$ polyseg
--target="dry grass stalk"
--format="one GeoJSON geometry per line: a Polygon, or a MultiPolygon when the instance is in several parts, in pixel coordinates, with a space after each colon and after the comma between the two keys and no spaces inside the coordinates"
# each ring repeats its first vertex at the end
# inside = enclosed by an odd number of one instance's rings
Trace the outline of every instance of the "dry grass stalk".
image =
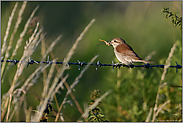
{"type": "Polygon", "coordinates": [[[60,39],[61,37],[61,35],[59,35],[52,43],[49,47],[44,54],[42,58],[42,61],[45,59],[49,52],[50,52],[54,49],[53,48],[60,39]]]}
{"type": "Polygon", "coordinates": [[[167,101],[162,104],[164,105],[161,105],[158,109],[155,114],[155,117],[157,117],[160,111],[169,103],[170,103],[170,100],[167,100],[167,101]]]}
{"type": "Polygon", "coordinates": [[[152,114],[152,107],[151,107],[147,117],[145,121],[145,122],[149,122],[150,120],[150,118],[152,114]]]}
{"type": "MultiPolygon", "coordinates": [[[[30,45],[30,43],[34,40],[35,37],[39,27],[40,23],[38,22],[36,25],[36,27],[33,33],[29,39],[29,42],[26,42],[27,45],[30,45]],[[28,43],[29,43],[29,44],[28,44],[28,43]]],[[[40,36],[43,37],[44,37],[44,35],[40,36]]],[[[41,32],[41,34],[42,34],[42,33],[41,32]]]]}
{"type": "Polygon", "coordinates": [[[53,81],[53,83],[50,88],[47,96],[45,99],[43,104],[40,110],[38,110],[38,112],[30,119],[34,122],[38,122],[40,119],[44,110],[45,110],[47,104],[49,99],[50,99],[51,96],[53,96],[54,90],[60,77],[62,76],[64,72],[67,68],[67,64],[70,59],[74,53],[75,50],[78,44],[85,34],[90,27],[95,21],[95,19],[92,19],[92,20],[80,35],[77,39],[76,42],[75,42],[70,50],[67,55],[63,62],[62,68],[60,70],[56,75],[53,81]]]}
{"type": "MultiPolygon", "coordinates": [[[[49,66],[47,65],[43,66],[40,66],[29,76],[21,87],[20,89],[26,91],[27,93],[28,89],[28,84],[31,83],[29,82],[33,80],[33,79],[36,75],[37,74],[41,72],[41,70],[44,70],[49,66]]],[[[21,93],[21,91],[18,91],[17,93],[17,97],[19,97],[21,93]]],[[[16,91],[16,90],[15,89],[15,91],[16,91]]]]}
{"type": "MultiPolygon", "coordinates": [[[[41,40],[41,53],[42,57],[43,57],[46,51],[46,46],[45,39],[41,40]]],[[[44,61],[46,59],[41,59],[44,61]]],[[[41,35],[43,35],[42,33],[41,35]]]]}
{"type": "Polygon", "coordinates": [[[7,48],[6,44],[7,42],[7,37],[8,39],[10,29],[14,15],[18,5],[18,2],[16,2],[16,3],[9,18],[7,27],[4,39],[3,42],[4,40],[1,50],[1,55],[2,57],[7,48]]]}
{"type": "MultiPolygon", "coordinates": [[[[41,56],[43,57],[46,52],[46,46],[45,37],[42,41],[41,39],[41,56]]],[[[43,84],[45,85],[46,80],[48,75],[47,76],[47,71],[45,71],[47,70],[43,71],[43,84]]],[[[47,59],[43,59],[42,57],[42,61],[45,61],[47,59]]],[[[41,37],[43,34],[42,32],[41,37]]]]}
{"type": "MultiPolygon", "coordinates": [[[[8,102],[9,104],[8,104],[7,115],[6,115],[6,121],[8,121],[8,118],[9,118],[9,113],[10,113],[10,105],[11,105],[11,100],[12,100],[12,93],[14,88],[17,81],[17,78],[19,78],[17,77],[17,73],[19,73],[18,69],[14,77],[14,79],[12,84],[8,92],[9,93],[9,102],[8,102]]],[[[26,25],[23,32],[21,33],[20,38],[22,40],[23,37],[26,31],[26,25]]],[[[17,44],[21,44],[18,41],[17,44]]],[[[6,109],[6,107],[4,107],[6,109]]],[[[31,14],[34,15],[34,14],[31,14]]],[[[12,52],[15,53],[15,52],[12,52]]],[[[9,26],[8,27],[9,27],[9,26]]],[[[19,41],[19,40],[18,40],[19,41]]],[[[17,45],[16,45],[17,46],[17,45]]],[[[18,48],[17,48],[18,49],[18,48]]],[[[13,55],[13,54],[12,54],[13,55]]]]}
{"type": "Polygon", "coordinates": [[[22,73],[27,64],[27,62],[30,57],[38,45],[41,39],[39,39],[39,36],[42,31],[42,29],[40,29],[38,33],[36,35],[34,40],[33,41],[29,41],[24,48],[24,52],[22,58],[21,57],[19,64],[18,62],[18,67],[14,77],[13,82],[8,92],[8,93],[10,96],[9,104],[8,106],[8,110],[6,118],[6,121],[8,121],[9,114],[11,101],[12,99],[12,93],[14,89],[14,85],[17,83],[18,79],[22,73]]]}
{"type": "Polygon", "coordinates": [[[31,87],[36,83],[38,78],[39,78],[39,75],[50,65],[48,64],[46,65],[44,65],[42,69],[38,72],[37,72],[35,76],[31,81],[31,83],[29,83],[26,89],[29,90],[30,88],[31,87]]]}
{"type": "Polygon", "coordinates": [[[165,64],[163,73],[161,77],[161,81],[163,81],[167,72],[167,70],[170,65],[171,59],[175,50],[176,46],[177,46],[177,42],[176,42],[171,49],[171,50],[165,64]]]}
{"type": "Polygon", "coordinates": [[[67,91],[66,95],[70,94],[71,90],[78,84],[79,80],[83,75],[86,70],[87,70],[90,65],[98,56],[97,54],[96,56],[92,58],[92,59],[87,65],[76,78],[72,85],[71,85],[69,90],[67,91]]]}
{"type": "Polygon", "coordinates": [[[13,113],[12,111],[10,118],[9,119],[10,122],[12,118],[12,116],[13,118],[15,111],[17,116],[19,113],[20,108],[23,102],[25,103],[25,98],[26,94],[30,88],[31,87],[34,85],[41,72],[46,69],[49,65],[43,65],[45,66],[40,66],[30,75],[22,86],[21,88],[17,89],[13,92],[14,95],[13,98],[14,96],[13,100],[14,99],[12,104],[16,105],[14,107],[13,113]],[[23,92],[23,95],[20,97],[21,92],[23,92]],[[15,95],[16,93],[16,97],[15,95]]]}
{"type": "MultiPolygon", "coordinates": [[[[174,52],[177,45],[177,42],[176,42],[171,49],[171,50],[168,57],[166,61],[166,63],[164,67],[164,70],[161,77],[160,84],[159,85],[157,94],[155,104],[153,113],[153,117],[152,122],[154,122],[156,117],[157,117],[159,112],[158,111],[158,106],[159,94],[161,86],[167,72],[168,67],[169,68],[171,60],[172,57],[174,52]]],[[[167,104],[166,102],[165,104],[167,104]]]]}
{"type": "Polygon", "coordinates": [[[98,56],[97,54],[96,56],[92,58],[92,59],[85,67],[81,72],[76,78],[75,80],[70,87],[67,92],[64,98],[62,103],[61,104],[58,110],[57,116],[56,117],[55,122],[58,120],[59,114],[64,104],[66,103],[67,97],[71,92],[71,91],[79,81],[79,80],[82,76],[85,71],[87,70],[90,65],[98,56]]]}
{"type": "Polygon", "coordinates": [[[156,53],[156,51],[152,51],[154,52],[149,53],[147,57],[144,59],[147,60],[147,61],[151,59],[153,55],[154,56],[156,53]]]}
{"type": "MultiPolygon", "coordinates": [[[[20,46],[24,36],[28,28],[29,24],[33,17],[35,13],[38,8],[38,6],[37,6],[32,13],[30,17],[26,23],[24,29],[20,35],[19,40],[18,38],[17,43],[14,50],[13,49],[12,55],[10,59],[14,59],[13,58],[16,54],[18,49],[20,46]]],[[[4,62],[2,66],[1,77],[2,77],[6,62],[4,62]]],[[[24,9],[25,5],[26,7],[26,2],[23,3],[22,12],[21,10],[19,14],[21,14],[24,9]]],[[[9,55],[8,51],[5,58],[7,58],[8,55],[9,57],[9,55]]],[[[17,16],[20,17],[19,19],[18,17],[18,20],[22,20],[21,19],[21,16],[17,16]]],[[[17,26],[19,25],[14,25],[17,26]]],[[[18,21],[17,23],[19,23],[18,21]]]]}
{"type": "MultiPolygon", "coordinates": [[[[12,22],[16,9],[18,5],[18,3],[16,3],[10,17],[9,18],[9,19],[6,31],[3,44],[1,50],[1,56],[3,56],[5,51],[7,50],[7,45],[6,47],[7,41],[7,40],[9,33],[12,22]]],[[[2,79],[3,71],[4,71],[6,62],[4,62],[1,68],[1,77],[2,79]]]]}
{"type": "MultiPolygon", "coordinates": [[[[78,110],[82,115],[83,113],[83,111],[80,105],[72,92],[70,92],[70,95],[76,106],[78,110]]],[[[68,91],[69,87],[70,88],[67,82],[65,80],[64,84],[68,91]]],[[[59,105],[58,105],[56,96],[54,95],[55,100],[57,108],[58,109],[59,109],[59,105]]],[[[59,71],[59,67],[57,64],[56,67],[57,73],[59,71]]],[[[53,53],[51,51],[51,57],[54,58],[55,57],[53,53]]],[[[63,79],[63,77],[59,78],[62,79],[63,79]]],[[[61,88],[64,89],[64,88],[65,87],[61,88]]],[[[43,75],[44,77],[44,72],[43,75]]],[[[47,76],[46,75],[46,77],[47,77],[47,76]]],[[[61,116],[60,117],[61,119],[61,116]]]]}
{"type": "MultiPolygon", "coordinates": [[[[14,36],[16,33],[20,23],[21,23],[22,17],[22,15],[26,6],[27,1],[24,1],[20,10],[18,16],[14,29],[12,34],[11,35],[8,47],[5,54],[5,59],[4,57],[5,61],[9,56],[9,52],[12,47],[12,43],[14,38],[14,36]]],[[[2,76],[5,66],[6,62],[3,62],[2,68],[1,71],[2,69],[1,73],[2,71],[1,76],[2,76]]]]}
{"type": "MultiPolygon", "coordinates": [[[[71,91],[70,95],[74,102],[75,102],[76,106],[77,107],[79,112],[82,114],[83,112],[80,105],[79,104],[72,92],[71,91]]],[[[64,82],[64,84],[68,90],[70,88],[67,82],[64,82]]],[[[90,22],[93,22],[89,24],[90,25],[86,28],[84,29],[86,29],[90,28],[88,27],[92,25],[91,24],[96,20],[94,19],[90,22]]],[[[52,52],[51,54],[52,58],[54,58],[54,54],[52,52]]],[[[59,71],[59,67],[57,65],[56,67],[57,71],[59,71]]],[[[56,102],[57,108],[59,108],[59,106],[56,102]]],[[[55,95],[55,102],[57,100],[55,95]]],[[[45,72],[44,76],[46,74],[45,72]]],[[[60,78],[63,79],[63,77],[60,78]]],[[[81,34],[80,36],[82,36],[81,34]]]]}
{"type": "Polygon", "coordinates": [[[69,74],[67,74],[61,81],[57,86],[55,89],[54,94],[57,93],[59,93],[59,89],[62,88],[63,88],[63,84],[66,80],[68,78],[69,74]]]}
{"type": "MultiPolygon", "coordinates": [[[[53,64],[50,69],[48,76],[44,75],[46,74],[46,71],[43,72],[44,80],[43,78],[44,81],[43,82],[44,86],[42,94],[42,96],[44,99],[47,93],[50,81],[53,75],[53,74],[56,64],[53,64]]],[[[44,46],[43,48],[44,45],[45,47],[45,43],[43,39],[42,42],[42,46],[43,44],[42,49],[42,53],[41,51],[42,55],[42,60],[40,61],[44,61],[49,52],[50,52],[54,49],[53,48],[60,39],[61,37],[61,35],[59,35],[52,43],[48,48],[46,51],[44,46]]],[[[56,62],[56,60],[53,60],[53,62],[56,62]]],[[[42,105],[42,102],[41,103],[42,105]]]]}
{"type": "MultiPolygon", "coordinates": [[[[17,106],[16,105],[10,115],[9,120],[8,118],[8,122],[10,122],[15,114],[16,112],[16,115],[19,114],[19,111],[17,106]]],[[[12,111],[12,108],[11,109],[12,111]]]]}
{"type": "Polygon", "coordinates": [[[18,28],[20,23],[21,23],[23,13],[25,9],[27,2],[28,1],[24,1],[20,10],[18,16],[14,29],[11,35],[10,40],[8,47],[8,49],[6,51],[5,59],[9,57],[9,50],[11,49],[13,40],[18,28]]]}
{"type": "MultiPolygon", "coordinates": [[[[44,83],[44,89],[43,87],[42,97],[45,98],[48,91],[48,86],[49,88],[50,81],[53,76],[53,73],[55,69],[56,64],[52,64],[47,77],[44,83]]],[[[55,58],[53,61],[54,62],[56,62],[55,58]]]]}
{"type": "MultiPolygon", "coordinates": [[[[64,63],[66,61],[69,61],[73,54],[75,49],[76,49],[77,46],[80,41],[81,39],[82,41],[82,39],[85,34],[95,21],[95,19],[92,19],[90,23],[86,26],[84,30],[76,40],[76,41],[68,53],[66,57],[63,62],[64,63]]],[[[66,63],[67,63],[68,62],[66,62],[66,63]]]]}
{"type": "Polygon", "coordinates": [[[10,59],[14,59],[13,58],[16,54],[18,49],[20,46],[24,36],[26,33],[29,25],[35,13],[39,7],[38,5],[33,11],[26,23],[24,27],[24,29],[20,35],[19,40],[18,38],[17,43],[14,50],[10,59]]]}
{"type": "MultiPolygon", "coordinates": [[[[73,93],[71,91],[70,95],[72,99],[76,105],[77,108],[80,113],[83,114],[83,111],[80,105],[76,99],[73,93]]],[[[65,80],[64,84],[68,91],[69,87],[70,88],[67,82],[65,80]]],[[[59,105],[58,105],[56,96],[54,95],[55,100],[57,108],[58,109],[59,109],[59,105]]],[[[47,79],[44,79],[44,78],[48,77],[46,75],[46,71],[44,71],[43,74],[43,78],[45,81],[47,79]],[[45,75],[46,77],[44,77],[45,75]]],[[[51,57],[54,58],[56,57],[54,55],[51,51],[51,57]]],[[[59,70],[59,69],[58,65],[56,65],[57,73],[59,70]]],[[[59,78],[62,79],[63,79],[63,77],[59,78]]],[[[63,89],[63,88],[62,87],[62,89],[63,89]]],[[[61,119],[61,116],[60,117],[61,119]]]]}
{"type": "Polygon", "coordinates": [[[39,40],[40,33],[44,30],[40,29],[38,33],[36,35],[34,40],[29,42],[29,44],[28,42],[24,48],[24,52],[17,66],[18,66],[17,73],[16,75],[15,73],[15,76],[14,80],[16,83],[16,81],[21,74],[22,74],[23,70],[27,65],[28,60],[29,62],[30,57],[33,53],[43,37],[42,36],[39,40]]]}
{"type": "Polygon", "coordinates": [[[6,109],[6,108],[8,105],[9,98],[7,98],[3,100],[4,101],[0,103],[2,103],[1,106],[1,121],[3,121],[3,119],[7,110],[6,109]]]}
{"type": "Polygon", "coordinates": [[[30,122],[31,113],[32,109],[32,107],[29,107],[29,108],[26,113],[26,122],[30,122]]]}

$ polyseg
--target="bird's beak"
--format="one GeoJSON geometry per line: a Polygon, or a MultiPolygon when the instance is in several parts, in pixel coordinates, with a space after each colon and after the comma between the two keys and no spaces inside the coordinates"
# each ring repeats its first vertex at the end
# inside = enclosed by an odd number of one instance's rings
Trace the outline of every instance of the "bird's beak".
{"type": "Polygon", "coordinates": [[[109,45],[110,46],[111,45],[111,41],[107,42],[109,45]]]}

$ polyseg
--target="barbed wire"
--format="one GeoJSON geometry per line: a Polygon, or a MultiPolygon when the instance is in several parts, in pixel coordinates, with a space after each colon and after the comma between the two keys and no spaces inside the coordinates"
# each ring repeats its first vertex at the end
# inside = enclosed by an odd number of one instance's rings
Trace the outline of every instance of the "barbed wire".
{"type": "MultiPolygon", "coordinates": [[[[96,71],[98,67],[111,66],[112,66],[112,69],[117,68],[123,67],[132,68],[138,67],[147,68],[151,68],[155,67],[164,68],[165,65],[150,65],[149,63],[142,65],[126,65],[118,63],[115,64],[112,60],[112,64],[103,64],[98,61],[96,63],[92,63],[89,65],[93,65],[96,66],[96,71]]],[[[29,61],[27,61],[27,68],[29,65],[36,64],[51,64],[49,65],[54,64],[61,64],[64,62],[54,62],[49,60],[49,56],[47,59],[47,61],[36,61],[30,58],[29,57],[29,61]]],[[[85,61],[81,62],[78,60],[77,62],[73,63],[67,63],[67,65],[77,65],[79,66],[79,70],[85,65],[89,64],[84,62],[85,61]]],[[[9,62],[14,64],[12,65],[15,65],[20,62],[20,61],[16,59],[14,60],[9,60],[11,59],[5,60],[4,61],[2,56],[1,61],[2,62],[9,62]]],[[[176,73],[177,71],[177,70],[182,68],[181,64],[180,66],[177,62],[175,62],[176,64],[175,66],[171,65],[168,67],[172,68],[176,68],[176,73]]]]}

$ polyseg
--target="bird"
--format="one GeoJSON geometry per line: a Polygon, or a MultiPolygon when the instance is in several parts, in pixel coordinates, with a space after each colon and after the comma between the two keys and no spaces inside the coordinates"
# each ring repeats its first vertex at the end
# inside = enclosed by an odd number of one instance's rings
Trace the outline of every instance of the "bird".
{"type": "Polygon", "coordinates": [[[127,65],[131,65],[137,62],[142,62],[146,64],[154,64],[154,62],[149,61],[141,59],[134,51],[131,46],[126,43],[124,39],[120,38],[115,38],[113,39],[109,42],[108,42],[104,40],[98,39],[101,41],[105,42],[106,45],[111,46],[111,45],[113,46],[115,55],[119,61],[123,64],[127,65]]]}

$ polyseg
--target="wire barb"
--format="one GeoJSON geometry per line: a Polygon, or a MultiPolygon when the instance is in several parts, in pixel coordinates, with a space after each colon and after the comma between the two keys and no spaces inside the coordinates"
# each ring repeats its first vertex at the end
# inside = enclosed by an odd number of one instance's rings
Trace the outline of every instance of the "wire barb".
{"type": "MultiPolygon", "coordinates": [[[[29,57],[29,62],[28,60],[27,69],[29,65],[30,64],[34,64],[35,63],[40,64],[36,61],[35,61],[29,57]]],[[[16,60],[16,59],[15,58],[15,60],[16,60]]],[[[14,61],[14,60],[13,59],[13,61],[14,61]]]]}
{"type": "Polygon", "coordinates": [[[182,68],[183,67],[176,62],[176,73],[179,71],[177,70],[182,68]]]}
{"type": "Polygon", "coordinates": [[[97,60],[96,67],[96,71],[98,68],[99,67],[104,66],[98,61],[97,60]]]}
{"type": "Polygon", "coordinates": [[[87,65],[83,62],[85,61],[81,62],[78,60],[78,64],[76,63],[69,63],[67,64],[79,65],[79,70],[81,70],[81,68],[85,65],[87,65]]]}
{"type": "Polygon", "coordinates": [[[18,62],[16,58],[14,61],[13,59],[13,61],[12,64],[13,62],[12,66],[17,64],[19,61],[18,62]]]}
{"type": "MultiPolygon", "coordinates": [[[[49,60],[49,55],[47,58],[46,64],[47,64],[51,65],[53,62],[49,60]]],[[[44,62],[44,61],[43,60],[43,62],[44,62]]]]}

